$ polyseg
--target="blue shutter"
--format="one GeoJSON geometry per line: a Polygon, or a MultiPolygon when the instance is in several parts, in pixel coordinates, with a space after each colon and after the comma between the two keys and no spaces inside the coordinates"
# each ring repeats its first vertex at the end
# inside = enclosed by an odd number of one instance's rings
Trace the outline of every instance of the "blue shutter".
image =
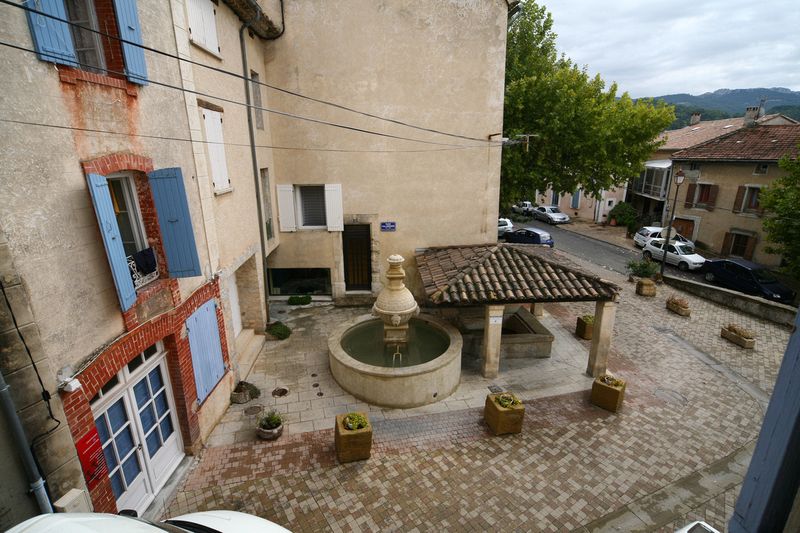
{"type": "Polygon", "coordinates": [[[126,311],[136,302],[136,293],[127,261],[110,194],[107,180],[104,176],[96,174],[88,174],[87,178],[100,230],[115,283],[122,310],[126,311]]]}
{"type": "MultiPolygon", "coordinates": [[[[27,11],[28,21],[38,58],[44,61],[53,62],[77,67],[77,58],[69,26],[66,22],[63,22],[27,11]]],[[[64,0],[38,0],[30,4],[32,8],[61,19],[67,20],[64,0]]]]}
{"type": "MultiPolygon", "coordinates": [[[[114,6],[121,38],[141,46],[142,42],[141,26],[138,17],[136,0],[114,0],[114,6]]],[[[143,48],[127,43],[121,43],[125,66],[125,72],[129,81],[141,85],[147,85],[147,70],[143,48]]]]}
{"type": "Polygon", "coordinates": [[[195,311],[186,321],[187,333],[189,340],[196,387],[199,403],[203,402],[223,376],[225,372],[216,312],[216,303],[213,299],[208,301],[195,311]]]}
{"type": "Polygon", "coordinates": [[[159,221],[170,277],[189,277],[201,275],[198,255],[182,175],[180,168],[167,168],[153,171],[148,174],[154,201],[159,221]]]}

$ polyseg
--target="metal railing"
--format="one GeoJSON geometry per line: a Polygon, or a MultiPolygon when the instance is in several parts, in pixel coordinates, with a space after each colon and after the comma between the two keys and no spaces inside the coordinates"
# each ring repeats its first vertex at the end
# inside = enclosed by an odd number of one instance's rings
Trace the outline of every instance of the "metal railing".
{"type": "Polygon", "coordinates": [[[155,254],[153,248],[147,248],[127,257],[127,261],[134,287],[137,290],[159,278],[158,266],[155,254]]]}

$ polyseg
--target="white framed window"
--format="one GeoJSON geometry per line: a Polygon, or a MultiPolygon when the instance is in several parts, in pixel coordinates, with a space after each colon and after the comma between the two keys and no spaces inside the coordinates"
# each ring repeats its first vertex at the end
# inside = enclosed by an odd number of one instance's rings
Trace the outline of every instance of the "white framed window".
{"type": "Polygon", "coordinates": [[[208,156],[209,170],[209,174],[212,180],[214,191],[217,194],[231,191],[231,187],[226,158],[223,131],[223,124],[222,113],[218,111],[205,108],[201,108],[202,115],[205,132],[206,148],[208,156]]]}
{"type": "Polygon", "coordinates": [[[572,195],[571,206],[572,209],[579,209],[580,207],[581,193],[581,189],[576,189],[572,195]]]}
{"type": "Polygon", "coordinates": [[[326,229],[330,231],[344,231],[341,184],[309,185],[298,185],[280,184],[276,186],[278,195],[278,211],[280,232],[291,232],[301,229],[326,229]]]}
{"type": "MultiPolygon", "coordinates": [[[[89,30],[70,25],[70,31],[78,61],[83,69],[105,74],[106,63],[100,35],[89,30]]],[[[97,31],[99,27],[98,21],[93,0],[66,0],[65,4],[68,20],[72,23],[97,31]]]]}
{"type": "Polygon", "coordinates": [[[766,163],[760,163],[755,166],[755,168],[753,174],[756,175],[765,175],[768,173],[768,169],[769,165],[766,163]]]}
{"type": "Polygon", "coordinates": [[[251,71],[251,85],[252,101],[254,108],[252,111],[254,115],[256,128],[262,130],[264,129],[264,118],[262,108],[261,88],[259,75],[256,71],[251,71]]]}
{"type": "Polygon", "coordinates": [[[756,212],[756,213],[760,211],[760,200],[759,202],[761,188],[756,186],[747,186],[745,192],[742,208],[743,212],[756,212]]]}
{"type": "Polygon", "coordinates": [[[187,5],[189,17],[189,34],[191,42],[218,56],[221,51],[218,40],[216,24],[216,4],[211,0],[189,0],[187,5]]]}
{"type": "Polygon", "coordinates": [[[126,174],[115,174],[108,177],[109,190],[114,210],[122,239],[124,249],[127,256],[131,256],[148,247],[146,235],[133,180],[133,176],[126,174]]]}

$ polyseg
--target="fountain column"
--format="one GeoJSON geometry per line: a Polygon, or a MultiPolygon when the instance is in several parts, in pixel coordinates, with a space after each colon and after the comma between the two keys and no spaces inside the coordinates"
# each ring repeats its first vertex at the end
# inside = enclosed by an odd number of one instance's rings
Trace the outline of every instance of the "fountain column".
{"type": "Polygon", "coordinates": [[[404,284],[405,273],[403,268],[404,258],[396,253],[388,257],[389,268],[386,275],[388,282],[380,292],[373,307],[372,314],[380,318],[384,324],[384,344],[397,346],[406,345],[408,341],[409,320],[419,314],[419,307],[411,292],[404,284]]]}

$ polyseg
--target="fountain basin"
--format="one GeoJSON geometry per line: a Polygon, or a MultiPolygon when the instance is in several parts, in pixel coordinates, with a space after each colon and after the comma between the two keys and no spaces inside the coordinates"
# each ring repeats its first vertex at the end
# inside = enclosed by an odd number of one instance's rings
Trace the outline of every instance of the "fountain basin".
{"type": "MultiPolygon", "coordinates": [[[[330,369],[334,378],[341,387],[353,396],[371,404],[395,408],[409,408],[433,403],[447,397],[455,391],[460,381],[462,342],[461,335],[455,327],[431,316],[419,315],[415,320],[434,330],[443,337],[443,352],[431,360],[409,366],[379,366],[361,361],[348,354],[342,343],[355,331],[370,330],[373,322],[382,323],[371,315],[363,315],[337,328],[328,339],[330,369]]],[[[376,355],[365,359],[375,362],[384,359],[384,342],[379,338],[375,345],[376,355]]],[[[407,355],[410,363],[419,360],[407,355]]],[[[409,344],[418,340],[412,337],[409,344]]]]}

